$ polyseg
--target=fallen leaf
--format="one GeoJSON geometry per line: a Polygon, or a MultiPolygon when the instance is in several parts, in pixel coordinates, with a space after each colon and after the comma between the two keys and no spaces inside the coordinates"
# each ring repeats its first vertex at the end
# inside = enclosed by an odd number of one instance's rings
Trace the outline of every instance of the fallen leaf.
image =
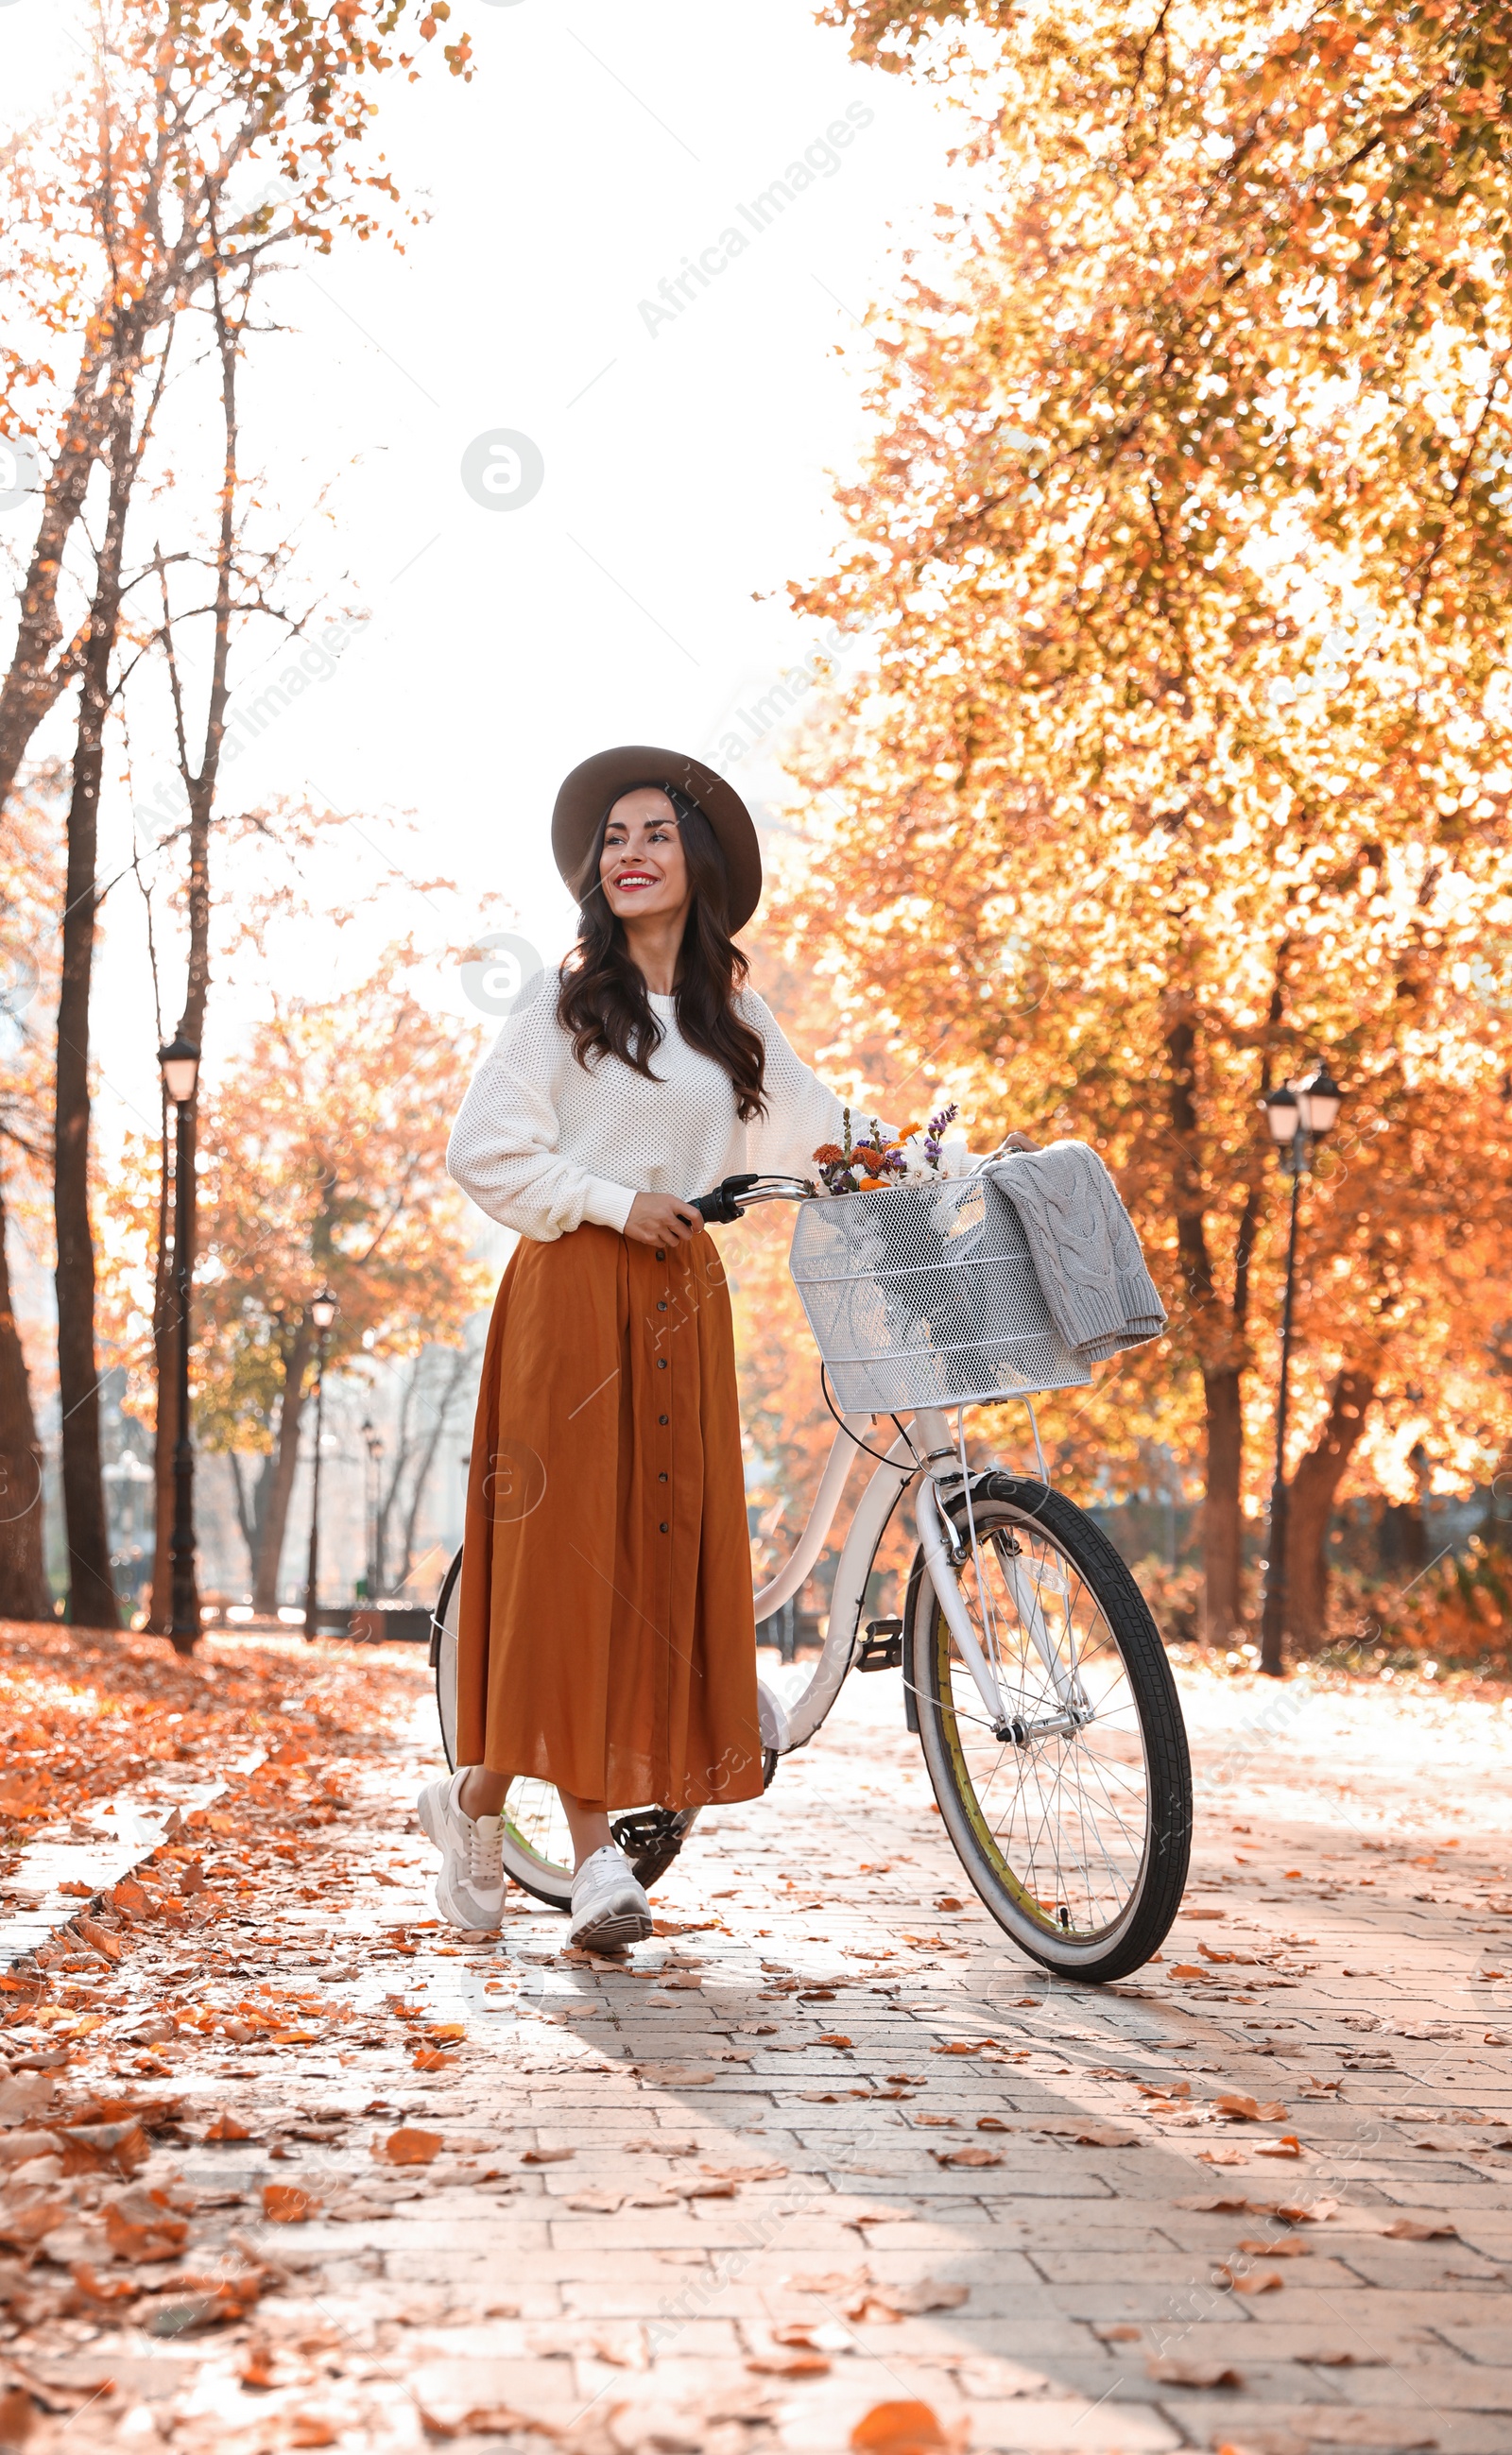
{"type": "Polygon", "coordinates": [[[1160,2384],[1208,2389],[1242,2387],[1244,2382],[1242,2373],[1232,2364],[1216,2361],[1153,2355],[1147,2358],[1146,2370],[1151,2379],[1160,2384]]]}
{"type": "Polygon", "coordinates": [[[402,2125],[381,2141],[371,2143],[370,2153],[377,2159],[398,2165],[409,2165],[428,2163],[434,2161],[443,2145],[442,2136],[427,2130],[402,2125]]]}
{"type": "Polygon", "coordinates": [[[672,2062],[654,2064],[639,2064],[632,2066],[636,2077],[644,2080],[673,2085],[689,2086],[709,2084],[719,2076],[713,2066],[672,2062]]]}
{"type": "Polygon", "coordinates": [[[1234,2120],[1280,2120],[1285,2119],[1288,2109],[1282,2101],[1272,2101],[1262,2104],[1253,2098],[1237,2091],[1219,2094],[1216,2100],[1218,2111],[1234,2120]]]}
{"type": "Polygon", "coordinates": [[[31,2397],[25,2390],[17,2387],[8,2387],[0,2391],[0,2446],[10,2449],[21,2447],[33,2432],[38,2419],[38,2414],[31,2397]]]}
{"type": "Polygon", "coordinates": [[[1246,2161],[1246,2151],[1237,2145],[1202,2149],[1195,2152],[1197,2161],[1219,2166],[1240,2165],[1246,2161]]]}
{"type": "Polygon", "coordinates": [[[960,2167],[982,2168],[1001,2165],[1004,2161],[1002,2152],[973,2145],[966,2145],[958,2148],[935,2149],[931,2153],[939,2164],[946,2167],[960,2167]]]}
{"type": "Polygon", "coordinates": [[[243,2386],[256,2390],[267,2389],[274,2385],[273,2364],[275,2356],[272,2345],[266,2338],[253,2337],[246,2344],[237,2375],[243,2386]]]}
{"type": "Polygon", "coordinates": [[[828,2033],[821,2036],[818,2040],[821,2045],[841,2050],[850,2049],[853,2042],[849,2037],[837,2033],[828,2033]]]}
{"type": "Polygon", "coordinates": [[[1141,2326],[1128,2323],[1098,2323],[1093,2325],[1093,2333],[1101,2341],[1109,2343],[1123,2342],[1137,2342],[1143,2333],[1141,2326]]]}
{"type": "Polygon", "coordinates": [[[1235,2273],[1228,2265],[1220,2265],[1216,2272],[1215,2281],[1240,2295],[1257,2295],[1282,2289],[1284,2280],[1273,2271],[1235,2273]]]}
{"type": "Polygon", "coordinates": [[[1428,2241],[1440,2239],[1459,2239],[1456,2223],[1444,2218],[1420,2219],[1403,2215],[1383,2227],[1384,2238],[1413,2241],[1428,2241]]]}
{"type": "Polygon", "coordinates": [[[1173,2203],[1178,2208],[1199,2212],[1226,2213],[1242,2212],[1251,2204],[1245,2196],[1231,2194],[1200,2194],[1179,2198],[1173,2203]]]}
{"type": "Polygon", "coordinates": [[[79,2262],[71,2268],[73,2292],[70,2299],[79,2306],[107,2305],[134,2299],[144,2288],[131,2278],[98,2277],[92,2267],[85,2262],[79,2262]]]}
{"type": "Polygon", "coordinates": [[[1135,2137],[1093,2118],[1036,2118],[1031,2126],[1039,2133],[1068,2138],[1079,2144],[1108,2147],[1132,2147],[1140,2144],[1135,2137]]]}
{"type": "Polygon", "coordinates": [[[1263,2157],[1291,2159],[1299,2158],[1303,2153],[1301,2144],[1297,2135],[1285,2134],[1276,2141],[1258,2143],[1256,2150],[1257,2154],[1263,2157]]]}
{"type": "Polygon", "coordinates": [[[831,2366],[829,2357],[816,2350],[791,2350],[780,2348],[747,2358],[745,2367],[753,2373],[793,2377],[827,2374],[831,2366]]]}
{"type": "Polygon", "coordinates": [[[960,2307],[969,2300],[971,2287],[965,2283],[925,2278],[910,2285],[880,2288],[877,2296],[889,2310],[901,2315],[913,2315],[960,2307]]]}
{"type": "Polygon", "coordinates": [[[412,2067],[418,2070],[434,2072],[454,2069],[460,2060],[459,2057],[432,2046],[419,2045],[412,2058],[412,2067]]]}
{"type": "Polygon", "coordinates": [[[312,2414],[295,2414],[287,2420],[288,2445],[296,2447],[322,2447],[337,2444],[337,2432],[332,2422],[322,2416],[312,2414]]]}
{"type": "Polygon", "coordinates": [[[975,2127],[980,2130],[1008,2131],[1012,2127],[998,2116],[989,2114],[979,2117],[975,2127]]]}
{"type": "Polygon", "coordinates": [[[606,2190],[588,2190],[569,2197],[564,2204],[575,2211],[612,2214],[618,2212],[625,2197],[624,2193],[606,2190]]]}
{"type": "Polygon", "coordinates": [[[531,2148],[523,2152],[521,2161],[522,2164],[536,2166],[570,2160],[575,2154],[573,2147],[531,2148]]]}
{"type": "Polygon", "coordinates": [[[165,2194],[136,2188],[105,2204],[103,2211],[109,2243],[113,2256],[143,2264],[176,2257],[188,2237],[188,2221],[173,2212],[165,2194]]]}
{"type": "Polygon", "coordinates": [[[244,2141],[253,2138],[252,2130],[228,2112],[223,2109],[201,2136],[205,2142],[244,2141]]]}
{"type": "Polygon", "coordinates": [[[932,2408],[922,2402],[899,2401],[881,2404],[870,2408],[854,2426],[848,2443],[854,2455],[936,2455],[963,2443],[961,2433],[946,2431],[932,2408]]]}
{"type": "Polygon", "coordinates": [[[65,2177],[87,2172],[112,2171],[129,2181],[151,2153],[151,2142],[139,2123],[129,2121],[90,2125],[75,2125],[62,2130],[58,2137],[65,2177]]]}
{"type": "Polygon", "coordinates": [[[283,2224],[306,2222],[319,2204],[319,2201],[299,2186],[278,2183],[267,2183],[262,2186],[261,2199],[264,2216],[271,2222],[283,2224]]]}
{"type": "Polygon", "coordinates": [[[1280,2259],[1311,2256],[1309,2245],[1294,2238],[1283,2238],[1276,2241],[1245,2240],[1238,2243],[1239,2251],[1248,2256],[1280,2259]]]}

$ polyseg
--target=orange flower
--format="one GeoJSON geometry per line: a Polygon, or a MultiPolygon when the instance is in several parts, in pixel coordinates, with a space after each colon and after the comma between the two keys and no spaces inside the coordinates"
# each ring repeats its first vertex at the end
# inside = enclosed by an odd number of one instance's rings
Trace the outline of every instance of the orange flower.
{"type": "Polygon", "coordinates": [[[904,1143],[913,1137],[921,1135],[926,1131],[925,1126],[917,1122],[911,1122],[903,1126],[899,1130],[899,1140],[904,1143]]]}
{"type": "Polygon", "coordinates": [[[817,1147],[811,1156],[822,1166],[829,1166],[839,1163],[844,1155],[839,1146],[832,1144],[827,1144],[817,1147]]]}
{"type": "Polygon", "coordinates": [[[853,1146],[852,1161],[873,1170],[880,1164],[881,1153],[875,1146],[868,1144],[860,1144],[853,1146]]]}
{"type": "Polygon", "coordinates": [[[886,1189],[888,1183],[887,1179],[873,1175],[866,1175],[861,1178],[859,1189],[886,1189]]]}

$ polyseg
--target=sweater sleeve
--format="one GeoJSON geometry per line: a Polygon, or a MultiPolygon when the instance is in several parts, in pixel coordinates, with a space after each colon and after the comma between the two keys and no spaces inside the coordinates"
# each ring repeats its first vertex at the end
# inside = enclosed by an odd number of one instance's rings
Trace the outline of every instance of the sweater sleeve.
{"type": "Polygon", "coordinates": [[[485,1214],[537,1242],[553,1242],[588,1221],[623,1232],[634,1197],[634,1189],[590,1173],[561,1154],[556,1093],[565,1043],[555,1013],[556,975],[548,970],[535,998],[515,1009],[472,1081],[451,1132],[447,1153],[448,1172],[485,1214]]]}
{"type": "MultiPolygon", "coordinates": [[[[748,990],[740,999],[745,1018],[760,1032],[766,1045],[765,1089],[768,1113],[749,1128],[748,1164],[760,1173],[814,1176],[813,1151],[823,1143],[841,1141],[845,1104],[796,1054],[762,998],[748,990]]],[[[863,1138],[861,1112],[852,1111],[852,1140],[863,1138]]],[[[889,1140],[895,1129],[878,1119],[889,1140]]]]}

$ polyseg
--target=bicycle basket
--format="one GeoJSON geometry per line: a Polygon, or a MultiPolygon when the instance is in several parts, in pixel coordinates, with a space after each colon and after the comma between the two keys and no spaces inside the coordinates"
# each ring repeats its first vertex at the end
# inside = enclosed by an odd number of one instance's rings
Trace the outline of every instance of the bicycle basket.
{"type": "Polygon", "coordinates": [[[876,1412],[985,1401],[1088,1384],[1091,1376],[1055,1328],[1043,1296],[1018,1215],[1006,1192],[989,1174],[905,1185],[805,1202],[797,1211],[788,1263],[809,1324],[845,1412],[876,1412]]]}

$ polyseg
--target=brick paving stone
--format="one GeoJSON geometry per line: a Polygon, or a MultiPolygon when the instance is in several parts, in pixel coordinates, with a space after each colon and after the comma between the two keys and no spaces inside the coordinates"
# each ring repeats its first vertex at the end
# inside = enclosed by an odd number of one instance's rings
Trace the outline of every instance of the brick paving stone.
{"type": "MultiPolygon", "coordinates": [[[[1512,2113],[1512,1982],[1471,1980],[1512,1962],[1512,1920],[1500,1921],[1511,1781],[1499,1700],[1431,1701],[1298,1675],[1282,1692],[1195,1671],[1182,1675],[1199,1789],[1193,1886],[1161,1961],[1107,1990],[1052,1984],[1006,1944],[951,1858],[891,1679],[852,1681],[821,1738],[784,1764],[768,1796],[706,1817],[655,1899],[674,1934],[634,1956],[643,1976],[567,1962],[551,1914],[512,1910],[498,1942],[457,1946],[426,1920],[432,1858],[409,1815],[435,1751],[419,1672],[414,1741],[373,1744],[344,1771],[351,1807],[321,1846],[353,1873],[338,1939],[356,1958],[354,2035],[387,1996],[466,2031],[445,2073],[418,2071],[398,2036],[260,2052],[206,2040],[162,2050],[192,2118],[233,2103],[259,2136],[235,2151],[159,2144],[138,2180],[194,2198],[193,2256],[223,2257],[233,2233],[284,2275],[241,2326],[161,2343],[95,2312],[39,2346],[21,2329],[7,2349],[94,2403],[40,2419],[31,2455],[114,2446],[261,2455],[327,2422],[343,2448],[418,2448],[499,2406],[563,2435],[462,2432],[447,2445],[632,2455],[681,2445],[721,2455],[835,2455],[870,2404],[917,2396],[975,2447],[1121,2455],[1233,2444],[1401,2447],[1416,2431],[1449,2455],[1512,2451],[1512,2151],[1493,2144],[1512,2113]],[[276,2226],[259,2216],[261,2184],[276,2178],[355,2205],[351,2221],[276,2226]],[[395,2178],[369,2151],[402,2120],[443,2135],[436,2164],[395,2178]],[[968,2287],[964,2303],[891,2317],[867,2298],[932,2279],[968,2287]],[[724,2199],[686,2196],[708,2166],[787,2166],[724,2199]],[[333,2106],[347,2120],[271,2162],[276,2125],[333,2106]],[[1239,2387],[1185,2386],[1150,2372],[1159,2359],[1233,2366],[1239,2387]],[[807,2375],[750,2365],[783,2353],[771,2331],[799,2325],[816,2341],[807,2375]],[[1090,2147],[1037,2125],[1091,2115],[1135,2144],[1090,2147]],[[1286,2111],[1257,2123],[1229,2120],[1216,2100],[1236,2089],[1286,2111]],[[271,2387],[241,2384],[250,2335],[271,2346],[271,2387]],[[711,2068],[707,2085],[637,2077],[635,2063],[711,2068]],[[938,2152],[987,2144],[1000,2165],[950,2169],[938,2152]],[[680,1971],[700,1978],[664,2008],[644,1998],[680,1971]],[[1400,2218],[1454,2228],[1432,2239],[1391,2239],[1400,2218]],[[1299,2244],[1306,2256],[1270,2261],[1242,2242],[1299,2244]],[[833,1989],[824,2002],[796,2002],[787,1980],[833,1989]],[[575,2197],[619,2193],[619,2208],[572,2207],[575,2197]],[[571,2159],[524,2166],[540,2147],[571,2147],[571,2159]],[[1276,2216],[1277,2202],[1319,2211],[1314,2223],[1276,2216]],[[933,2050],[991,2040],[993,2059],[933,2050]],[[1297,2156],[1260,2153],[1290,2132],[1297,2156]]],[[[274,1937],[237,1931],[242,1967],[264,1977],[318,1964],[328,1929],[300,1909],[274,1937]]]]}

